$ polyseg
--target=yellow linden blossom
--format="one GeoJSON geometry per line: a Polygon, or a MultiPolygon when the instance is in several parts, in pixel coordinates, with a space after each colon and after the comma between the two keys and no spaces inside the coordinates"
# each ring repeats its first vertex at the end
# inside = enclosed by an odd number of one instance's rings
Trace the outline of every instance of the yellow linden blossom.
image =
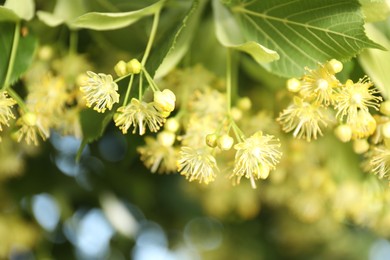
{"type": "Polygon", "coordinates": [[[136,133],[137,127],[138,125],[139,134],[141,135],[145,134],[146,129],[145,128],[147,125],[151,132],[157,132],[166,120],[161,113],[155,109],[153,102],[149,103],[144,102],[134,98],[133,97],[129,105],[118,108],[117,113],[114,117],[114,121],[116,126],[122,131],[125,135],[131,126],[134,126],[133,134],[136,133]]]}
{"type": "Polygon", "coordinates": [[[363,110],[359,110],[356,117],[350,120],[348,124],[350,127],[352,131],[352,139],[359,139],[366,138],[370,136],[375,132],[377,124],[376,121],[372,115],[367,111],[363,110]]]}
{"type": "Polygon", "coordinates": [[[317,70],[312,70],[308,68],[304,68],[308,71],[308,74],[303,76],[301,80],[300,93],[304,98],[312,99],[319,104],[323,104],[327,106],[334,103],[334,96],[335,88],[341,85],[341,84],[331,71],[328,68],[328,66],[321,65],[317,70]]]}
{"type": "Polygon", "coordinates": [[[95,103],[94,110],[99,112],[104,113],[107,108],[111,111],[113,104],[120,102],[119,101],[119,95],[117,92],[118,86],[113,80],[112,76],[101,73],[97,74],[88,70],[87,74],[89,77],[86,83],[82,86],[80,88],[81,91],[84,92],[87,106],[92,107],[95,103]]]}
{"type": "Polygon", "coordinates": [[[152,173],[158,172],[159,173],[171,173],[176,171],[177,169],[176,163],[179,157],[179,153],[177,149],[173,145],[175,138],[175,134],[169,132],[163,131],[157,135],[157,139],[150,137],[145,137],[145,145],[137,148],[137,150],[140,154],[140,157],[146,167],[150,169],[152,173]]]}
{"type": "Polygon", "coordinates": [[[237,177],[237,183],[239,183],[242,176],[250,179],[252,187],[256,188],[255,180],[261,179],[265,179],[268,177],[270,170],[274,169],[282,154],[279,150],[280,144],[278,139],[276,139],[271,135],[265,135],[260,131],[254,134],[250,137],[239,143],[234,146],[237,151],[235,157],[234,167],[232,177],[237,177]]]}
{"type": "Polygon", "coordinates": [[[0,92],[0,131],[2,131],[2,125],[10,126],[9,125],[9,123],[8,123],[11,118],[15,118],[15,117],[12,111],[12,106],[16,104],[15,100],[12,100],[14,99],[8,97],[7,93],[5,91],[1,91],[3,92],[0,92]]]}
{"type": "Polygon", "coordinates": [[[354,120],[358,115],[358,110],[363,110],[367,112],[369,107],[379,110],[379,102],[383,99],[379,96],[374,96],[378,91],[372,88],[373,84],[366,76],[355,83],[350,80],[347,81],[344,87],[340,88],[339,92],[335,96],[335,102],[336,100],[335,108],[337,111],[336,117],[342,120],[346,115],[346,122],[348,123],[354,120]]]}
{"type": "Polygon", "coordinates": [[[369,159],[368,165],[373,173],[379,176],[379,178],[389,177],[390,163],[390,149],[384,146],[376,146],[370,151],[368,155],[369,159]]]}
{"type": "Polygon", "coordinates": [[[48,111],[52,114],[55,112],[60,112],[65,105],[67,100],[69,96],[67,92],[67,87],[64,78],[60,77],[55,77],[50,74],[43,77],[39,82],[31,87],[26,102],[29,105],[33,105],[38,112],[43,110],[48,111]]]}
{"type": "Polygon", "coordinates": [[[19,130],[16,132],[17,141],[20,142],[24,137],[24,139],[29,146],[31,144],[38,145],[38,134],[44,140],[46,140],[50,135],[49,128],[46,126],[45,121],[36,114],[30,112],[25,114],[17,120],[16,125],[17,125],[21,126],[19,130]]]}
{"type": "Polygon", "coordinates": [[[326,119],[322,111],[322,107],[319,105],[306,102],[300,98],[296,97],[294,99],[294,103],[280,113],[280,116],[276,119],[282,126],[283,131],[288,132],[294,131],[292,136],[299,138],[306,138],[307,141],[311,141],[312,138],[316,139],[318,134],[323,135],[319,124],[321,124],[325,127],[327,126],[326,119]]]}
{"type": "Polygon", "coordinates": [[[216,175],[215,172],[218,169],[215,157],[210,154],[210,149],[206,148],[200,148],[196,149],[191,147],[182,147],[180,153],[180,158],[178,161],[178,170],[180,174],[185,176],[190,181],[197,180],[201,183],[207,184],[215,180],[216,175]]]}

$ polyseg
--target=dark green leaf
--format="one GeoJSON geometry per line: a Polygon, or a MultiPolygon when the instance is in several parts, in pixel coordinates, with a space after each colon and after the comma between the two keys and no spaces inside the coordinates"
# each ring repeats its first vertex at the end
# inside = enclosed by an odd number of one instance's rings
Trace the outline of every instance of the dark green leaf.
{"type": "Polygon", "coordinates": [[[268,70],[286,77],[301,75],[304,71],[305,66],[314,67],[319,62],[323,62],[329,59],[334,58],[341,60],[346,60],[354,56],[365,48],[383,48],[369,39],[364,32],[364,21],[358,1],[350,0],[331,0],[327,1],[319,0],[275,0],[273,1],[251,1],[232,6],[231,10],[238,19],[246,40],[253,40],[270,49],[274,50],[280,55],[280,59],[269,64],[268,70]]]}
{"type": "Polygon", "coordinates": [[[95,111],[92,109],[86,109],[81,111],[80,116],[81,127],[82,129],[84,139],[89,143],[97,139],[103,135],[105,127],[107,126],[110,121],[112,117],[114,112],[99,113],[95,111]]]}
{"type": "Polygon", "coordinates": [[[202,0],[195,0],[192,5],[188,12],[178,27],[175,32],[169,39],[169,47],[168,51],[164,50],[166,53],[163,59],[156,72],[156,76],[157,78],[161,77],[165,75],[178,64],[183,57],[187,52],[199,23],[200,17],[206,1],[202,0]]]}
{"type": "MultiPolygon", "coordinates": [[[[37,44],[36,38],[30,34],[24,37],[21,36],[19,42],[16,56],[13,69],[10,80],[9,84],[12,85],[18,80],[29,67],[33,59],[33,57],[37,44]]],[[[0,86],[3,86],[8,67],[12,47],[15,24],[11,23],[0,23],[0,32],[1,30],[0,39],[0,86]]]]}
{"type": "Polygon", "coordinates": [[[204,7],[207,2],[206,0],[194,0],[192,5],[185,14],[182,18],[180,23],[172,31],[168,32],[166,36],[161,39],[163,40],[158,46],[158,48],[155,48],[150,57],[147,63],[147,67],[151,75],[154,75],[158,69],[158,76],[162,76],[171,68],[173,64],[177,64],[180,60],[186,53],[195,30],[198,24],[199,18],[203,11],[204,7]]]}

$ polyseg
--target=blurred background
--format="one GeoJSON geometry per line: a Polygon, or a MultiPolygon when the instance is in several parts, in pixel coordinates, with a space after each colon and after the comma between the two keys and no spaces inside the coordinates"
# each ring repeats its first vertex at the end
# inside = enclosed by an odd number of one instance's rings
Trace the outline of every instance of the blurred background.
{"type": "MultiPolygon", "coordinates": [[[[266,181],[258,181],[258,189],[252,189],[250,183],[244,179],[239,186],[232,186],[227,174],[220,174],[216,181],[208,185],[189,182],[177,173],[168,175],[152,174],[139,159],[137,147],[145,143],[142,137],[130,134],[124,135],[110,122],[102,137],[85,146],[78,163],[76,157],[81,144],[81,138],[53,131],[49,139],[36,147],[16,143],[3,132],[0,147],[0,258],[16,260],[45,259],[131,259],[139,260],[260,259],[357,259],[383,260],[390,259],[390,191],[386,182],[363,171],[360,165],[364,158],[353,151],[352,144],[344,144],[337,140],[330,129],[318,140],[308,143],[283,134],[274,119],[287,104],[289,97],[285,88],[286,79],[277,77],[261,69],[248,58],[243,56],[238,70],[240,81],[239,96],[250,96],[253,106],[251,126],[272,133],[280,137],[284,156],[280,165],[266,181]]],[[[36,18],[25,26],[29,33],[37,38],[37,48],[32,65],[24,78],[14,86],[21,95],[25,94],[25,81],[45,70],[52,70],[57,75],[62,75],[75,85],[77,75],[91,69],[97,72],[114,73],[113,69],[118,60],[128,60],[143,52],[152,19],[141,19],[136,26],[105,32],[78,30],[77,54],[68,54],[70,31],[66,26],[48,27],[36,18]]],[[[206,5],[198,30],[180,69],[197,66],[219,78],[224,78],[225,52],[215,38],[210,6],[206,5]]],[[[164,33],[175,27],[193,1],[170,1],[172,6],[161,19],[161,31],[156,40],[156,47],[164,41],[164,33]]],[[[140,8],[140,1],[96,1],[84,1],[89,10],[106,11],[113,7],[123,11],[140,8]]],[[[356,59],[351,59],[344,67],[340,80],[351,78],[355,80],[363,76],[364,71],[356,59]]],[[[37,0],[35,9],[53,12],[56,1],[37,0]]],[[[188,73],[187,80],[196,81],[198,76],[188,73]]]]}

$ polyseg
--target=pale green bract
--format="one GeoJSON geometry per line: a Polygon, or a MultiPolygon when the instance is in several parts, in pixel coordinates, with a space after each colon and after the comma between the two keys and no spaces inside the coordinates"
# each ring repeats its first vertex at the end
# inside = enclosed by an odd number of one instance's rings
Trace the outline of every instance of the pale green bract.
{"type": "Polygon", "coordinates": [[[109,12],[105,13],[97,12],[93,12],[87,13],[79,17],[69,25],[76,28],[83,28],[95,30],[113,30],[123,28],[128,26],[136,22],[143,17],[152,15],[159,11],[163,6],[166,0],[160,0],[154,4],[139,10],[127,12],[109,12]]]}
{"type": "Polygon", "coordinates": [[[228,9],[221,4],[219,0],[213,0],[213,5],[214,17],[216,33],[217,38],[222,45],[226,47],[230,48],[249,54],[257,63],[270,62],[279,59],[278,53],[265,47],[258,43],[254,41],[245,41],[244,37],[241,32],[242,29],[239,26],[232,15],[229,13],[228,9]]]}
{"type": "MultiPolygon", "coordinates": [[[[390,67],[390,52],[386,51],[374,49],[367,49],[362,52],[359,56],[359,61],[361,65],[370,77],[373,82],[374,82],[376,87],[380,90],[382,95],[386,98],[388,98],[390,94],[390,73],[389,75],[390,67]]],[[[382,45],[389,50],[390,48],[390,42],[383,33],[374,27],[373,25],[367,24],[366,29],[369,36],[374,40],[382,45]]]]}
{"type": "Polygon", "coordinates": [[[269,64],[267,68],[274,73],[286,77],[301,75],[304,71],[304,66],[314,67],[319,63],[334,58],[341,60],[347,60],[359,53],[363,48],[383,48],[366,37],[364,30],[364,21],[358,1],[346,0],[331,0],[327,1],[319,0],[275,0],[271,1],[250,1],[246,2],[240,1],[235,5],[230,6],[231,11],[238,21],[242,32],[247,41],[254,41],[280,54],[280,59],[269,64]]]}
{"type": "Polygon", "coordinates": [[[9,21],[30,20],[33,18],[35,10],[35,4],[33,0],[7,0],[4,5],[5,6],[0,6],[0,22],[3,21],[9,21]]]}
{"type": "Polygon", "coordinates": [[[86,8],[84,4],[85,1],[81,0],[57,0],[56,4],[52,13],[44,11],[38,11],[37,14],[38,18],[47,25],[51,27],[55,27],[65,23],[71,27],[71,22],[78,17],[86,13],[86,8]]]}

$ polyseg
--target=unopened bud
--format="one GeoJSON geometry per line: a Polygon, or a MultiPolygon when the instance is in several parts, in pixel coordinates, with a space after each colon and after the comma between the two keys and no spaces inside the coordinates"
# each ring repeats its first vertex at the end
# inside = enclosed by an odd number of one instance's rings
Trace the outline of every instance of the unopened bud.
{"type": "Polygon", "coordinates": [[[387,122],[383,124],[381,130],[382,128],[382,133],[385,138],[390,138],[390,122],[387,122]]]}
{"type": "Polygon", "coordinates": [[[243,111],[247,111],[251,109],[252,105],[252,104],[251,100],[247,97],[243,97],[239,99],[237,103],[237,107],[243,111]]]}
{"type": "Polygon", "coordinates": [[[127,67],[127,65],[125,61],[122,60],[120,61],[115,65],[114,69],[118,77],[120,77],[124,76],[128,74],[127,67]]]}
{"type": "Polygon", "coordinates": [[[236,107],[232,107],[230,111],[230,113],[234,121],[238,121],[242,118],[242,114],[243,114],[241,110],[240,109],[236,107]]]}
{"type": "Polygon", "coordinates": [[[175,118],[171,118],[167,119],[167,120],[164,126],[164,127],[166,130],[171,132],[174,133],[178,130],[180,126],[179,121],[175,118]]]}
{"type": "Polygon", "coordinates": [[[295,92],[293,93],[300,91],[301,87],[301,83],[298,79],[294,78],[292,78],[287,81],[287,89],[291,92],[295,92]]]}
{"type": "Polygon", "coordinates": [[[45,45],[40,48],[38,52],[38,56],[40,60],[46,61],[50,60],[53,56],[53,48],[51,46],[45,45]]]}
{"type": "Polygon", "coordinates": [[[176,135],[174,133],[166,131],[162,131],[157,135],[157,139],[160,144],[164,146],[169,147],[173,145],[176,139],[176,135]]]}
{"type": "Polygon", "coordinates": [[[234,139],[228,135],[226,134],[224,134],[217,139],[217,143],[218,147],[222,150],[230,150],[233,145],[234,141],[234,139]]]}
{"type": "Polygon", "coordinates": [[[127,71],[132,74],[138,74],[140,73],[142,68],[142,64],[136,59],[134,59],[130,60],[127,64],[127,71]]]}
{"type": "Polygon", "coordinates": [[[163,91],[155,91],[154,94],[154,101],[158,109],[161,111],[169,112],[169,113],[173,111],[175,107],[176,96],[175,95],[172,91],[168,89],[164,89],[163,91]]]}
{"type": "Polygon", "coordinates": [[[335,74],[341,72],[343,68],[343,64],[339,61],[335,59],[331,59],[331,60],[327,62],[326,67],[331,74],[335,74]]]}
{"type": "Polygon", "coordinates": [[[206,137],[206,143],[209,147],[214,148],[217,146],[217,142],[218,136],[214,133],[212,134],[208,134],[206,137]]]}
{"type": "Polygon", "coordinates": [[[350,126],[345,124],[343,124],[338,126],[337,126],[334,132],[337,138],[341,141],[345,143],[350,141],[352,137],[352,130],[350,126]]]}
{"type": "Polygon", "coordinates": [[[380,112],[385,115],[388,116],[390,116],[390,101],[385,101],[381,103],[380,106],[380,112]]]}
{"type": "Polygon", "coordinates": [[[367,152],[369,148],[369,144],[367,140],[365,139],[355,139],[353,143],[353,151],[354,149],[355,153],[360,154],[367,152]]]}

